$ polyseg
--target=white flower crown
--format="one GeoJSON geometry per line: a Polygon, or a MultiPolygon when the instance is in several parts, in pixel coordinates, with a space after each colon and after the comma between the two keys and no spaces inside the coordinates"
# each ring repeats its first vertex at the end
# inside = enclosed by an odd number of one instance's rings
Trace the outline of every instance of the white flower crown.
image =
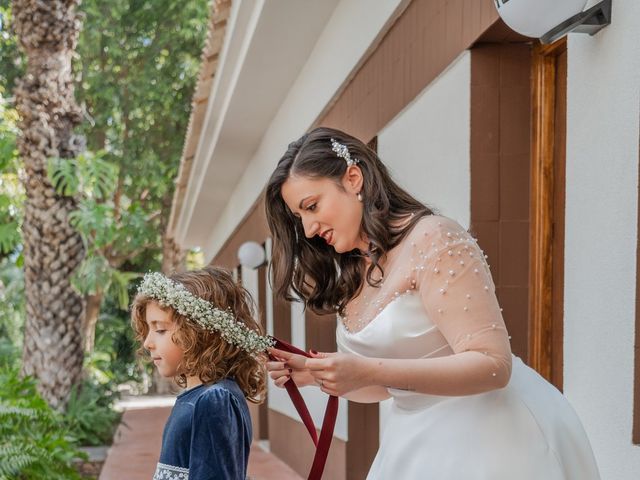
{"type": "Polygon", "coordinates": [[[170,279],[158,272],[147,273],[138,289],[138,293],[152,298],[160,303],[164,307],[170,307],[193,321],[206,330],[218,332],[226,341],[235,345],[252,354],[262,353],[275,344],[274,340],[270,337],[260,335],[258,332],[237,321],[232,311],[215,308],[210,302],[191,293],[181,284],[170,279]]]}

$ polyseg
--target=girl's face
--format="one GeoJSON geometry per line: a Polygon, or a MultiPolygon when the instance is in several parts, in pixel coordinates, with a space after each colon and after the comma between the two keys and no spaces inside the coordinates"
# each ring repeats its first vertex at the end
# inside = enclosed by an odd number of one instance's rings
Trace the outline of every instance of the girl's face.
{"type": "Polygon", "coordinates": [[[142,346],[149,351],[155,365],[162,376],[167,377],[173,377],[179,374],[178,370],[184,354],[183,350],[173,341],[172,336],[177,327],[171,316],[171,312],[162,310],[156,302],[149,302],[146,307],[146,312],[145,316],[149,331],[142,346]]]}
{"type": "Polygon", "coordinates": [[[357,248],[364,253],[368,248],[368,242],[361,231],[361,224],[363,212],[363,204],[356,198],[362,187],[362,179],[361,172],[358,167],[352,166],[347,171],[342,181],[344,191],[333,181],[327,178],[312,178],[300,176],[290,176],[281,187],[281,196],[293,214],[300,218],[307,238],[311,238],[317,235],[329,244],[339,253],[347,252],[357,248]]]}

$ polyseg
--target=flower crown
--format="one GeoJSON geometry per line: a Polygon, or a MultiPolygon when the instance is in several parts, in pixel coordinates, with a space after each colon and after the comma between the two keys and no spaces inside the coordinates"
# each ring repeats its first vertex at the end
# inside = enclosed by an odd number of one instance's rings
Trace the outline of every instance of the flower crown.
{"type": "Polygon", "coordinates": [[[138,293],[152,298],[165,307],[170,307],[193,321],[206,330],[218,332],[226,341],[239,347],[251,354],[258,354],[273,346],[275,342],[271,337],[263,336],[256,331],[237,321],[231,310],[222,310],[214,307],[210,302],[191,293],[181,284],[170,279],[158,272],[147,273],[138,289],[138,293]]]}
{"type": "Polygon", "coordinates": [[[331,137],[332,150],[338,157],[343,158],[346,162],[348,167],[359,163],[359,159],[352,159],[349,152],[348,147],[332,138],[331,137]]]}

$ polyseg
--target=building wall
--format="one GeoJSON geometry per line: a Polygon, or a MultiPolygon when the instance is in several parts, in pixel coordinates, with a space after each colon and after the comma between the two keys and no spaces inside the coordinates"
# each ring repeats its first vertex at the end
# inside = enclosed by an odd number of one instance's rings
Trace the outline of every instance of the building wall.
{"type": "Polygon", "coordinates": [[[233,234],[241,218],[251,211],[273,169],[289,143],[303,134],[314,122],[332,100],[341,86],[357,67],[370,48],[374,47],[381,34],[406,6],[408,0],[392,0],[371,2],[367,0],[344,0],[339,3],[318,40],[306,63],[290,89],[289,94],[272,120],[243,175],[229,198],[225,209],[203,248],[207,260],[212,259],[233,234]]]}
{"type": "Polygon", "coordinates": [[[493,0],[413,0],[385,35],[380,43],[353,76],[346,81],[336,101],[329,104],[316,124],[341,129],[364,141],[368,142],[445,70],[488,29],[496,22],[498,16],[493,0]]]}
{"type": "Polygon", "coordinates": [[[477,43],[471,51],[471,75],[470,206],[471,214],[470,229],[488,258],[497,296],[503,311],[503,316],[511,338],[512,352],[527,362],[529,333],[529,226],[531,153],[531,43],[477,43]]]}
{"type": "MultiPolygon", "coordinates": [[[[640,450],[631,443],[632,417],[638,181],[638,146],[640,130],[640,33],[633,21],[640,18],[640,4],[633,0],[615,0],[612,25],[594,37],[570,35],[568,48],[565,284],[564,391],[582,419],[593,446],[604,479],[632,480],[640,469],[640,450]]],[[[342,1],[260,144],[252,162],[229,201],[228,207],[206,246],[211,255],[221,250],[252,205],[287,143],[306,130],[325,111],[325,119],[334,126],[366,125],[359,136],[365,141],[377,133],[379,153],[396,178],[416,196],[470,227],[470,158],[471,62],[469,52],[453,54],[453,62],[419,93],[405,101],[389,119],[376,118],[375,123],[358,123],[356,117],[372,114],[352,107],[356,97],[366,104],[367,98],[355,89],[360,60],[379,38],[379,34],[404,2],[374,3],[363,23],[364,30],[352,28],[354,12],[363,2],[342,1]],[[332,52],[346,44],[351,49],[336,58],[332,52]],[[343,83],[344,96],[333,97],[343,83]]],[[[271,388],[269,404],[274,421],[294,429],[300,426],[284,392],[271,388]]],[[[294,306],[291,314],[293,343],[303,346],[306,338],[302,312],[294,306]]],[[[347,418],[342,416],[336,432],[339,458],[347,438],[347,418]]],[[[317,425],[323,408],[322,396],[309,393],[308,400],[317,425]]],[[[277,441],[284,452],[288,447],[281,436],[277,441]]],[[[371,93],[372,84],[363,83],[363,88],[371,93]]],[[[384,97],[384,87],[377,93],[384,97]]],[[[431,4],[428,0],[414,3],[431,4]]]]}
{"type": "Polygon", "coordinates": [[[594,37],[575,35],[569,37],[568,54],[565,286],[564,390],[583,421],[592,443],[604,479],[627,480],[636,479],[640,470],[640,448],[631,444],[635,308],[638,165],[638,153],[640,105],[640,30],[636,24],[640,16],[640,3],[635,0],[615,0],[613,4],[612,24],[594,37]]]}
{"type": "Polygon", "coordinates": [[[464,51],[438,78],[426,88],[378,134],[378,153],[395,180],[421,201],[433,207],[441,213],[456,219],[468,229],[470,217],[470,51],[464,51]]]}
{"type": "MultiPolygon", "coordinates": [[[[437,78],[428,86],[378,134],[378,154],[389,170],[394,179],[418,199],[435,208],[441,213],[456,219],[468,229],[470,218],[470,95],[471,54],[466,50],[437,78]]],[[[385,420],[388,414],[391,400],[380,403],[380,439],[384,433],[385,420]]]]}

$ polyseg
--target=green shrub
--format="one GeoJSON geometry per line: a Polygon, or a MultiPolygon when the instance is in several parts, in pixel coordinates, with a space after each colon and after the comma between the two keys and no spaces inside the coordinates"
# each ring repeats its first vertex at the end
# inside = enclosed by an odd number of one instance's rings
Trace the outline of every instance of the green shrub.
{"type": "Polygon", "coordinates": [[[111,444],[114,432],[117,427],[121,414],[113,409],[113,404],[117,396],[116,392],[110,388],[110,384],[102,384],[86,379],[81,386],[73,389],[64,417],[65,424],[71,436],[82,446],[95,446],[111,444]]]}
{"type": "Polygon", "coordinates": [[[59,480],[75,480],[81,478],[72,465],[74,458],[86,458],[86,455],[76,449],[63,421],[62,415],[52,409],[42,398],[36,390],[34,378],[20,378],[16,368],[5,368],[0,370],[0,480],[27,480],[36,479],[59,480]]]}

